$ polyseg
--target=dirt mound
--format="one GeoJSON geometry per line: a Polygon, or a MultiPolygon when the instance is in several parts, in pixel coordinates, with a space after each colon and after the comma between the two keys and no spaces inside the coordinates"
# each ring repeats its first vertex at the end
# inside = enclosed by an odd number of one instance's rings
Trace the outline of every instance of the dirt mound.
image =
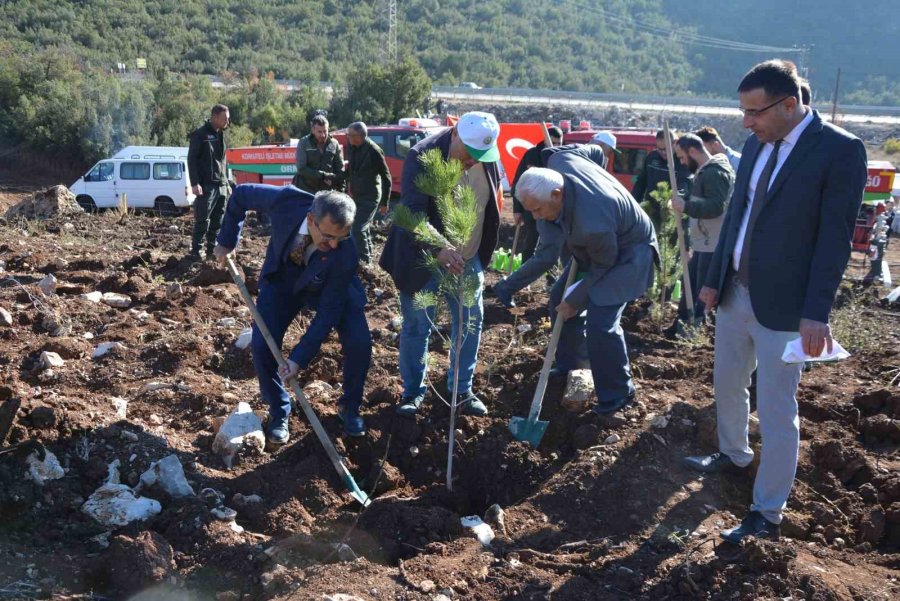
{"type": "Polygon", "coordinates": [[[62,185],[57,185],[35,193],[29,197],[24,199],[6,211],[4,218],[8,221],[18,218],[29,219],[44,219],[61,215],[74,215],[83,214],[84,210],[76,202],[75,197],[67,187],[62,185]]]}
{"type": "MultiPolygon", "coordinates": [[[[519,308],[511,313],[489,296],[474,389],[489,407],[489,416],[457,419],[453,491],[446,490],[448,408],[433,392],[446,390],[447,344],[434,335],[428,364],[429,392],[420,414],[410,420],[394,413],[403,389],[397,367],[399,301],[389,277],[379,270],[362,270],[374,351],[362,409],[369,433],[360,439],[346,437],[335,410],[343,374],[339,339],[332,334],[302,378],[304,386],[321,379],[309,400],[361,488],[373,494],[367,510],[351,499],[302,413],[291,413],[291,441],[284,446],[239,453],[230,469],[211,449],[216,426],[243,401],[264,415],[249,349],[236,349],[238,334],[253,323],[226,271],[187,259],[191,217],[168,219],[129,214],[122,224],[95,215],[74,215],[29,226],[26,244],[18,244],[22,230],[0,225],[0,260],[11,279],[0,288],[0,307],[10,312],[12,325],[0,325],[0,544],[6,578],[44,596],[124,598],[139,587],[162,598],[303,599],[345,594],[360,599],[655,599],[721,598],[891,599],[900,570],[900,464],[896,434],[900,397],[895,381],[896,353],[859,353],[845,362],[816,366],[804,375],[799,392],[801,449],[796,486],[789,500],[781,541],[732,547],[720,541],[719,532],[740,522],[752,497],[751,478],[725,474],[698,476],[680,466],[683,455],[716,451],[717,441],[712,386],[713,348],[705,338],[675,343],[661,337],[645,300],[628,306],[623,321],[638,387],[637,402],[611,418],[561,407],[562,381],[550,381],[540,418],[550,424],[537,450],[511,438],[509,418],[527,414],[549,336],[546,289],[542,280],[517,297],[519,308]],[[82,505],[112,474],[132,488],[154,462],[175,454],[195,495],[175,500],[156,485],[136,492],[161,503],[159,515],[112,531],[81,512],[82,505]],[[25,475],[44,448],[57,458],[66,475],[40,485],[25,475]],[[484,547],[459,518],[482,515],[496,537],[484,547]],[[133,301],[127,309],[98,304],[80,295],[94,291],[127,294],[133,301]],[[42,294],[36,285],[49,272],[58,279],[57,294],[42,294]],[[41,351],[58,353],[64,364],[49,370],[40,366],[41,351]],[[264,551],[287,541],[298,543],[284,555],[268,556],[264,551]],[[92,357],[99,344],[120,344],[102,357],[92,357]]],[[[252,287],[269,238],[253,222],[246,225],[238,258],[252,287]]],[[[288,328],[283,351],[296,344],[312,317],[307,311],[288,328]]],[[[885,316],[882,334],[889,341],[900,335],[900,320],[885,316]]],[[[759,450],[756,416],[751,421],[751,444],[759,450]]],[[[504,227],[502,245],[510,247],[513,228],[504,227]]],[[[488,270],[489,285],[500,276],[488,270]]]]}

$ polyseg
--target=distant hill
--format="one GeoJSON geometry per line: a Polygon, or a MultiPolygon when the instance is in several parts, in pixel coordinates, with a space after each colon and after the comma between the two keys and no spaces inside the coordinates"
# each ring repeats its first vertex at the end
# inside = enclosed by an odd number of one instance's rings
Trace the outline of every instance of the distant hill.
{"type": "MultiPolygon", "coordinates": [[[[707,0],[663,0],[665,14],[679,27],[688,27],[702,35],[782,47],[803,46],[809,48],[805,63],[816,100],[824,103],[831,100],[838,68],[842,68],[839,99],[845,103],[888,105],[900,105],[900,3],[895,0],[868,0],[863,3],[844,0],[707,0]]],[[[765,54],[731,51],[699,45],[684,45],[687,59],[703,73],[693,85],[698,94],[713,93],[732,96],[742,74],[765,54]]],[[[783,58],[798,59],[799,54],[785,54],[783,58]]]]}

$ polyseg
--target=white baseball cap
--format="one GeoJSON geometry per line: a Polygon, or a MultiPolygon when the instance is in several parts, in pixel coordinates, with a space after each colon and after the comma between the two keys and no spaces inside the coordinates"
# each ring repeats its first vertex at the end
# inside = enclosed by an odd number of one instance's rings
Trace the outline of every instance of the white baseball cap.
{"type": "Polygon", "coordinates": [[[615,135],[608,131],[599,131],[592,137],[591,142],[595,144],[602,142],[611,147],[614,151],[619,152],[616,147],[617,140],[615,135]]]}
{"type": "Polygon", "coordinates": [[[497,142],[500,131],[499,125],[494,115],[489,113],[475,111],[462,115],[456,125],[458,134],[470,156],[480,162],[496,162],[501,158],[497,146],[497,142]]]}

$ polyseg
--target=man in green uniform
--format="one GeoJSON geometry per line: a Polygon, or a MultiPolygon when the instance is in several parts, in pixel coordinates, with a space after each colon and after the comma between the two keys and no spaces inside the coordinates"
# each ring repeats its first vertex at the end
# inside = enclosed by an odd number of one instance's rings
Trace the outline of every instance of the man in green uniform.
{"type": "Polygon", "coordinates": [[[311,133],[299,141],[296,152],[296,160],[297,172],[293,179],[293,185],[303,190],[314,194],[319,191],[328,190],[345,191],[345,179],[342,150],[338,141],[329,135],[329,124],[327,118],[321,114],[316,114],[311,121],[311,133]]]}
{"type": "Polygon", "coordinates": [[[382,149],[368,137],[365,122],[355,122],[348,126],[347,135],[349,146],[349,171],[350,193],[356,205],[356,216],[351,230],[361,262],[367,265],[372,262],[372,244],[370,232],[370,226],[380,205],[387,208],[390,197],[392,182],[390,173],[382,149]]]}
{"type": "Polygon", "coordinates": [[[212,107],[210,117],[205,124],[190,134],[189,138],[188,163],[189,176],[193,192],[196,196],[193,205],[195,221],[193,230],[190,257],[199,261],[201,248],[205,238],[206,257],[211,258],[217,234],[220,228],[228,192],[225,154],[226,148],[224,133],[230,122],[229,108],[221,103],[212,107]]]}

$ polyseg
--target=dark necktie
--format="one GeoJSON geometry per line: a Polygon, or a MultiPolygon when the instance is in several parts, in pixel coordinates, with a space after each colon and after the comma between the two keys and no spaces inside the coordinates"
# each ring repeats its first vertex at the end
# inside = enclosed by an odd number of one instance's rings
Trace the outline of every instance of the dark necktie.
{"type": "Polygon", "coordinates": [[[756,220],[766,202],[770,180],[777,164],[779,151],[782,140],[777,140],[757,183],[753,199],[751,210],[746,229],[739,262],[739,269],[737,275],[739,281],[745,286],[749,286],[749,260],[752,236],[756,220]]]}
{"type": "Polygon", "coordinates": [[[304,235],[301,242],[290,252],[289,257],[294,264],[301,266],[305,265],[305,252],[309,245],[312,237],[308,235],[304,235]]]}

